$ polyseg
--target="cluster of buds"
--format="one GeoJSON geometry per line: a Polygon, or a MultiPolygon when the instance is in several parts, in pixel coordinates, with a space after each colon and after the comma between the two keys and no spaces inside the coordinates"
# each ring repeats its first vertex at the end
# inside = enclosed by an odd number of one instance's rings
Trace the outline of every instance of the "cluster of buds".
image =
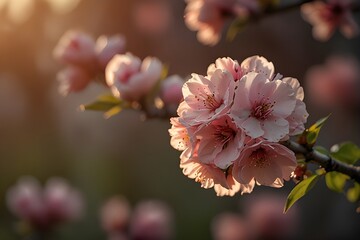
{"type": "Polygon", "coordinates": [[[100,79],[109,88],[113,95],[122,102],[126,102],[128,106],[135,108],[139,105],[148,115],[152,115],[151,111],[162,110],[161,116],[174,115],[177,107],[182,99],[181,89],[184,82],[184,79],[177,75],[173,75],[167,76],[167,70],[165,66],[159,59],[149,56],[142,60],[138,57],[129,52],[125,53],[125,39],[120,35],[116,35],[111,37],[101,36],[95,41],[92,37],[85,33],[77,31],[67,31],[54,49],[54,57],[61,62],[68,66],[57,74],[60,82],[59,90],[61,94],[66,95],[72,92],[77,92],[81,91],[93,80],[100,79]],[[149,98],[151,106],[149,108],[149,98]]]}
{"type": "Polygon", "coordinates": [[[303,100],[304,96],[303,90],[297,79],[289,77],[284,78],[279,74],[275,74],[274,65],[263,57],[254,56],[246,59],[240,64],[231,58],[220,58],[208,67],[207,76],[192,73],[192,78],[185,83],[182,90],[184,101],[180,103],[177,112],[179,116],[170,119],[172,126],[169,132],[171,136],[171,145],[176,149],[182,151],[180,158],[180,165],[184,174],[198,182],[205,188],[214,188],[218,196],[228,195],[233,196],[236,192],[251,193],[255,184],[276,187],[282,187],[285,180],[289,180],[291,174],[297,166],[297,161],[294,153],[280,143],[292,136],[302,133],[308,116],[303,100]]]}
{"type": "Polygon", "coordinates": [[[7,195],[7,204],[12,213],[21,220],[30,226],[33,231],[46,232],[63,223],[72,221],[77,219],[82,215],[83,207],[83,199],[81,193],[70,186],[64,179],[58,178],[53,178],[48,180],[44,189],[42,189],[38,181],[31,177],[24,177],[19,180],[17,184],[9,189],[7,195]]]}
{"type": "Polygon", "coordinates": [[[168,240],[173,239],[174,235],[173,216],[171,211],[165,203],[159,201],[151,200],[140,202],[132,211],[130,205],[126,198],[121,196],[117,196],[109,199],[103,206],[101,210],[101,220],[103,228],[108,235],[108,240],[168,240]]]}
{"type": "Polygon", "coordinates": [[[125,38],[121,35],[115,35],[110,37],[106,36],[100,36],[96,41],[92,36],[80,31],[70,30],[61,37],[53,52],[55,59],[66,65],[66,68],[58,73],[58,79],[60,82],[60,86],[59,90],[61,94],[66,95],[72,92],[77,92],[81,91],[94,79],[103,72],[107,64],[114,55],[126,52],[125,51],[125,38]]]}

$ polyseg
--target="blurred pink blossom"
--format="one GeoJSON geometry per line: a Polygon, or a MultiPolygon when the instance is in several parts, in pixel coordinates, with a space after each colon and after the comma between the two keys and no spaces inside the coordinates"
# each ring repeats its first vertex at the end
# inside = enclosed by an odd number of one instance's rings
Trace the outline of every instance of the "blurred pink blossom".
{"type": "Polygon", "coordinates": [[[82,91],[91,82],[91,78],[88,73],[81,68],[79,67],[70,65],[65,68],[59,72],[58,71],[57,78],[60,84],[59,87],[59,92],[64,96],[68,95],[69,93],[82,91]]]}
{"type": "Polygon", "coordinates": [[[91,72],[94,71],[94,67],[96,67],[96,64],[95,41],[91,36],[86,33],[79,31],[73,30],[69,30],[61,37],[53,52],[55,59],[56,59],[65,64],[69,64],[78,66],[83,68],[91,72]]]}
{"type": "Polygon", "coordinates": [[[267,194],[263,193],[254,196],[246,202],[245,207],[245,215],[246,221],[249,227],[248,230],[251,234],[253,238],[258,239],[293,239],[296,235],[297,230],[298,226],[298,210],[296,207],[292,209],[285,214],[283,212],[284,204],[286,197],[281,195],[267,194]]]}
{"type": "Polygon", "coordinates": [[[112,92],[115,96],[120,98],[124,100],[133,101],[139,100],[144,96],[151,91],[151,89],[155,86],[156,82],[160,80],[162,69],[162,64],[157,58],[151,57],[147,57],[142,61],[137,57],[129,53],[126,54],[118,54],[114,56],[108,64],[105,71],[106,81],[112,92]]]}
{"type": "Polygon", "coordinates": [[[117,54],[121,54],[125,53],[125,49],[126,41],[123,35],[117,34],[118,35],[109,36],[103,35],[99,37],[98,38],[96,42],[95,50],[99,64],[100,64],[101,69],[105,70],[106,66],[111,59],[117,54]]]}
{"type": "Polygon", "coordinates": [[[143,33],[154,35],[162,34],[166,32],[171,24],[172,16],[170,5],[168,1],[139,1],[133,11],[133,15],[135,26],[136,24],[137,29],[143,33]]]}
{"type": "Polygon", "coordinates": [[[183,98],[182,92],[182,88],[184,83],[184,79],[177,75],[172,75],[170,76],[169,76],[161,82],[160,97],[169,113],[176,113],[176,110],[183,98]]]}
{"type": "Polygon", "coordinates": [[[354,19],[351,12],[351,0],[328,0],[325,2],[321,1],[317,1],[306,3],[301,6],[301,10],[303,18],[310,23],[313,27],[313,34],[314,38],[320,41],[327,41],[333,34],[337,27],[346,38],[351,38],[358,34],[359,28],[354,19]]]}
{"type": "Polygon", "coordinates": [[[130,238],[134,240],[169,240],[174,238],[174,219],[172,211],[166,203],[156,200],[148,200],[138,203],[134,210],[133,214],[131,218],[130,229],[130,238]]]}
{"type": "Polygon", "coordinates": [[[358,106],[360,99],[359,93],[360,85],[360,63],[355,58],[349,57],[332,56],[326,60],[325,64],[312,67],[307,71],[306,76],[307,89],[311,100],[316,104],[320,106],[329,108],[358,106]]]}
{"type": "Polygon", "coordinates": [[[240,17],[245,19],[251,14],[259,10],[259,5],[257,1],[249,0],[186,0],[187,4],[185,11],[185,22],[189,29],[193,31],[198,31],[197,36],[198,40],[202,43],[208,45],[214,45],[219,42],[225,21],[229,18],[240,17]]]}
{"type": "Polygon", "coordinates": [[[128,201],[125,197],[119,196],[115,196],[106,201],[106,203],[102,206],[101,211],[101,221],[103,229],[109,234],[115,236],[120,235],[124,235],[120,233],[122,233],[126,230],[129,224],[131,213],[131,209],[130,205],[128,201]]]}
{"type": "Polygon", "coordinates": [[[10,210],[20,219],[29,223],[34,229],[41,230],[48,230],[60,224],[78,219],[82,214],[84,204],[81,194],[75,189],[69,186],[67,182],[64,179],[56,178],[49,179],[44,189],[41,189],[40,185],[36,180],[31,177],[20,178],[17,184],[9,189],[7,193],[7,203],[10,210]]]}
{"type": "Polygon", "coordinates": [[[240,214],[225,212],[218,215],[212,220],[211,227],[212,236],[214,240],[249,240],[251,234],[249,230],[248,222],[239,215],[240,214]]]}

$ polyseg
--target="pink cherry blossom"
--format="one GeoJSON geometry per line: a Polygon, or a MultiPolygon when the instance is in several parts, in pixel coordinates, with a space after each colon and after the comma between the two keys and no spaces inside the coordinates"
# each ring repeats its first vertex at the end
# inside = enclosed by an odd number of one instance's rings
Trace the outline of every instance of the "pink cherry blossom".
{"type": "Polygon", "coordinates": [[[105,71],[107,85],[111,88],[112,92],[115,96],[128,101],[135,101],[139,100],[149,92],[160,79],[162,68],[162,64],[157,58],[149,57],[146,58],[142,61],[130,53],[125,54],[119,54],[114,56],[108,64],[105,71]]]}
{"type": "Polygon", "coordinates": [[[171,117],[173,118],[170,118],[170,122],[172,125],[170,130],[169,128],[169,133],[171,137],[170,143],[172,147],[180,151],[182,151],[190,147],[190,138],[188,133],[188,129],[183,125],[179,122],[179,118],[175,117],[171,117]]]}
{"type": "Polygon", "coordinates": [[[251,239],[251,235],[249,231],[249,227],[247,221],[240,216],[239,214],[227,212],[225,212],[216,216],[212,221],[211,228],[213,240],[247,240],[251,239]]]}
{"type": "Polygon", "coordinates": [[[234,60],[229,57],[219,58],[214,63],[209,65],[207,72],[208,76],[212,76],[215,70],[219,69],[228,71],[233,77],[235,81],[239,80],[245,75],[250,72],[254,72],[265,75],[269,80],[274,78],[274,73],[275,69],[273,63],[268,61],[267,59],[261,56],[252,56],[247,58],[239,64],[238,61],[234,60]]]}
{"type": "Polygon", "coordinates": [[[61,62],[68,64],[75,65],[86,69],[91,72],[95,71],[97,66],[97,62],[95,50],[95,40],[89,35],[81,31],[69,30],[61,37],[53,52],[55,58],[61,62]]]}
{"type": "Polygon", "coordinates": [[[200,183],[202,187],[206,189],[215,187],[214,189],[218,196],[232,196],[240,190],[241,194],[246,193],[250,193],[255,185],[255,181],[251,181],[247,184],[241,184],[234,180],[230,171],[227,176],[224,171],[213,164],[206,164],[199,161],[197,151],[190,148],[188,148],[181,154],[180,159],[180,167],[183,171],[184,175],[200,183]]]}
{"type": "Polygon", "coordinates": [[[291,174],[295,169],[297,164],[295,154],[283,145],[262,140],[253,140],[244,148],[238,160],[235,161],[233,169],[233,176],[239,183],[248,184],[255,180],[257,184],[274,187],[283,187],[283,180],[289,180],[291,174]]]}
{"type": "Polygon", "coordinates": [[[43,194],[44,203],[46,207],[46,211],[49,219],[55,222],[62,222],[79,219],[82,214],[83,208],[83,200],[80,192],[70,186],[64,179],[58,178],[53,178],[48,180],[44,189],[43,194]]]}
{"type": "Polygon", "coordinates": [[[98,38],[96,42],[95,50],[100,67],[104,70],[106,66],[111,59],[111,58],[117,54],[121,54],[125,53],[125,48],[126,42],[125,37],[119,34],[117,35],[111,36],[107,36],[103,35],[98,38]]]}
{"type": "Polygon", "coordinates": [[[197,125],[211,120],[228,112],[233,100],[235,85],[232,75],[226,71],[217,69],[210,78],[205,77],[197,74],[192,74],[192,78],[185,83],[182,89],[184,100],[180,105],[177,112],[188,125],[197,125]]]}
{"type": "Polygon", "coordinates": [[[176,110],[183,98],[182,91],[182,87],[184,83],[184,79],[177,75],[171,75],[165,79],[161,82],[160,97],[169,113],[176,113],[176,110]]]}
{"type": "Polygon", "coordinates": [[[360,63],[355,58],[342,56],[331,56],[326,60],[325,64],[311,67],[307,72],[305,77],[310,98],[316,105],[330,109],[335,108],[347,108],[357,106],[360,100],[358,89],[360,85],[360,63]]]}
{"type": "Polygon", "coordinates": [[[81,91],[86,88],[91,81],[91,77],[89,75],[87,71],[86,71],[82,68],[76,66],[70,65],[64,69],[59,72],[58,71],[57,78],[60,83],[59,88],[60,95],[61,94],[65,96],[73,92],[77,92],[81,91]]]}
{"type": "Polygon", "coordinates": [[[34,179],[30,177],[26,177],[20,179],[16,185],[9,189],[7,196],[7,200],[9,208],[14,214],[22,220],[26,221],[29,225],[37,230],[46,231],[62,223],[75,220],[81,216],[84,205],[80,192],[68,185],[68,184],[65,180],[58,178],[49,179],[44,189],[41,188],[39,183],[34,179]]]}
{"type": "Polygon", "coordinates": [[[286,119],[294,110],[296,103],[295,95],[292,87],[280,80],[276,80],[270,81],[262,74],[251,72],[243,77],[239,83],[239,85],[235,92],[234,103],[231,108],[231,115],[235,120],[236,124],[245,131],[246,134],[253,138],[262,137],[270,141],[277,142],[282,138],[289,134],[289,123],[286,119]]]}
{"type": "Polygon", "coordinates": [[[300,134],[305,130],[305,126],[304,125],[306,122],[309,115],[306,109],[306,105],[303,101],[304,97],[304,93],[303,89],[300,85],[299,81],[297,79],[289,77],[287,77],[282,79],[282,81],[286,83],[292,87],[294,91],[296,98],[296,104],[294,109],[290,116],[289,115],[286,119],[289,123],[289,135],[292,136],[300,134]]]}
{"type": "Polygon", "coordinates": [[[125,231],[129,224],[131,213],[131,209],[130,205],[128,201],[125,197],[121,196],[114,196],[106,201],[106,203],[102,206],[100,214],[101,214],[101,221],[103,229],[109,234],[119,235],[115,233],[121,233],[125,231]]]}
{"type": "Polygon", "coordinates": [[[36,220],[40,218],[43,213],[42,210],[42,192],[41,187],[38,181],[31,177],[24,177],[19,179],[17,184],[9,189],[7,193],[7,203],[9,208],[17,217],[28,220],[36,220]]]}
{"type": "Polygon", "coordinates": [[[157,200],[147,200],[141,202],[137,204],[131,217],[130,229],[129,230],[130,239],[158,240],[168,240],[174,238],[174,218],[172,210],[168,205],[161,201],[157,200]]]}
{"type": "Polygon", "coordinates": [[[250,0],[186,0],[187,4],[185,11],[185,22],[189,29],[193,31],[198,31],[197,36],[198,40],[202,43],[208,45],[214,45],[218,43],[220,39],[222,30],[226,20],[230,18],[238,17],[244,19],[245,19],[251,14],[259,10],[259,5],[256,1],[250,0]]]}
{"type": "Polygon", "coordinates": [[[194,135],[197,140],[198,138],[198,158],[200,162],[210,164],[214,164],[218,167],[222,169],[226,169],[238,158],[243,147],[245,136],[242,130],[238,129],[229,117],[226,115],[222,117],[214,120],[210,122],[196,131],[194,135]]]}
{"type": "Polygon", "coordinates": [[[311,24],[313,25],[313,34],[314,38],[320,41],[327,41],[333,34],[337,27],[347,38],[351,38],[358,34],[359,30],[358,26],[355,21],[352,15],[351,10],[351,0],[329,0],[326,2],[320,1],[316,1],[304,4],[301,6],[301,10],[303,18],[311,24]]]}

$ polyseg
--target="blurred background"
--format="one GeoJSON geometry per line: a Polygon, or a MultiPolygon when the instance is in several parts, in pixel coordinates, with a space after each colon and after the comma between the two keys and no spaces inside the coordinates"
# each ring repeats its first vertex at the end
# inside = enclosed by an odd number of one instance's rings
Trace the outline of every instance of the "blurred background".
{"type": "MultiPolygon", "coordinates": [[[[360,37],[349,40],[337,33],[326,43],[318,42],[312,37],[311,26],[301,18],[299,10],[293,10],[267,17],[249,25],[231,42],[224,40],[214,47],[205,46],[197,41],[196,34],[186,27],[183,19],[185,2],[180,0],[95,0],[73,1],[73,6],[62,7],[45,0],[1,0],[0,5],[0,216],[0,239],[19,239],[14,230],[16,220],[7,209],[5,197],[7,189],[23,176],[34,176],[43,183],[52,176],[63,177],[82,192],[86,201],[85,213],[79,222],[60,228],[57,232],[58,239],[107,239],[100,223],[99,209],[106,200],[115,195],[124,195],[132,206],[145,199],[158,199],[170,206],[174,215],[176,239],[211,239],[211,224],[216,215],[226,211],[245,215],[246,204],[270,191],[282,197],[283,204],[294,182],[288,182],[282,190],[257,187],[251,195],[236,195],[232,197],[216,197],[214,190],[201,189],[199,184],[185,177],[179,167],[179,153],[170,146],[168,133],[169,121],[153,119],[144,122],[136,111],[125,111],[106,121],[100,112],[79,112],[79,105],[92,102],[98,94],[109,92],[106,88],[94,83],[82,92],[63,97],[58,92],[56,74],[62,66],[53,59],[52,52],[62,34],[69,29],[78,29],[89,33],[95,37],[120,33],[126,37],[126,50],[141,58],[155,56],[168,65],[170,74],[178,74],[185,77],[192,73],[206,74],[207,66],[219,57],[228,56],[239,61],[253,55],[261,55],[274,63],[276,72],[299,79],[305,90],[305,100],[309,114],[308,126],[318,119],[332,113],[322,130],[318,144],[327,147],[350,139],[360,146],[360,109],[359,98],[355,101],[346,101],[342,104],[328,104],[318,100],[316,91],[306,79],[311,79],[311,68],[326,64],[329,58],[339,56],[352,59],[359,70],[358,63],[360,59],[360,37]],[[11,3],[19,2],[19,6],[8,7],[11,3]]],[[[356,205],[349,203],[343,195],[330,192],[322,179],[313,190],[296,204],[297,227],[293,236],[297,239],[354,239],[360,235],[360,215],[356,213],[356,205]]],[[[354,93],[360,93],[358,72],[357,82],[347,95],[354,93]]],[[[360,22],[360,16],[357,12],[355,21],[360,22]]]]}

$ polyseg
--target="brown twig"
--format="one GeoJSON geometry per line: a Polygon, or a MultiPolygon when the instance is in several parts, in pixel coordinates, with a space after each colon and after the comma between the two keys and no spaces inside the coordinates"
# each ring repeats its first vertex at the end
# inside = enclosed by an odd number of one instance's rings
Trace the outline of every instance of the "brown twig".
{"type": "Polygon", "coordinates": [[[336,171],[344,174],[355,180],[356,182],[360,183],[360,166],[356,166],[347,164],[339,161],[333,158],[332,157],[321,153],[312,148],[311,149],[307,149],[307,148],[295,142],[291,141],[285,141],[287,142],[283,142],[283,144],[295,153],[303,154],[306,160],[306,161],[313,162],[318,164],[326,170],[326,172],[336,171]]]}

